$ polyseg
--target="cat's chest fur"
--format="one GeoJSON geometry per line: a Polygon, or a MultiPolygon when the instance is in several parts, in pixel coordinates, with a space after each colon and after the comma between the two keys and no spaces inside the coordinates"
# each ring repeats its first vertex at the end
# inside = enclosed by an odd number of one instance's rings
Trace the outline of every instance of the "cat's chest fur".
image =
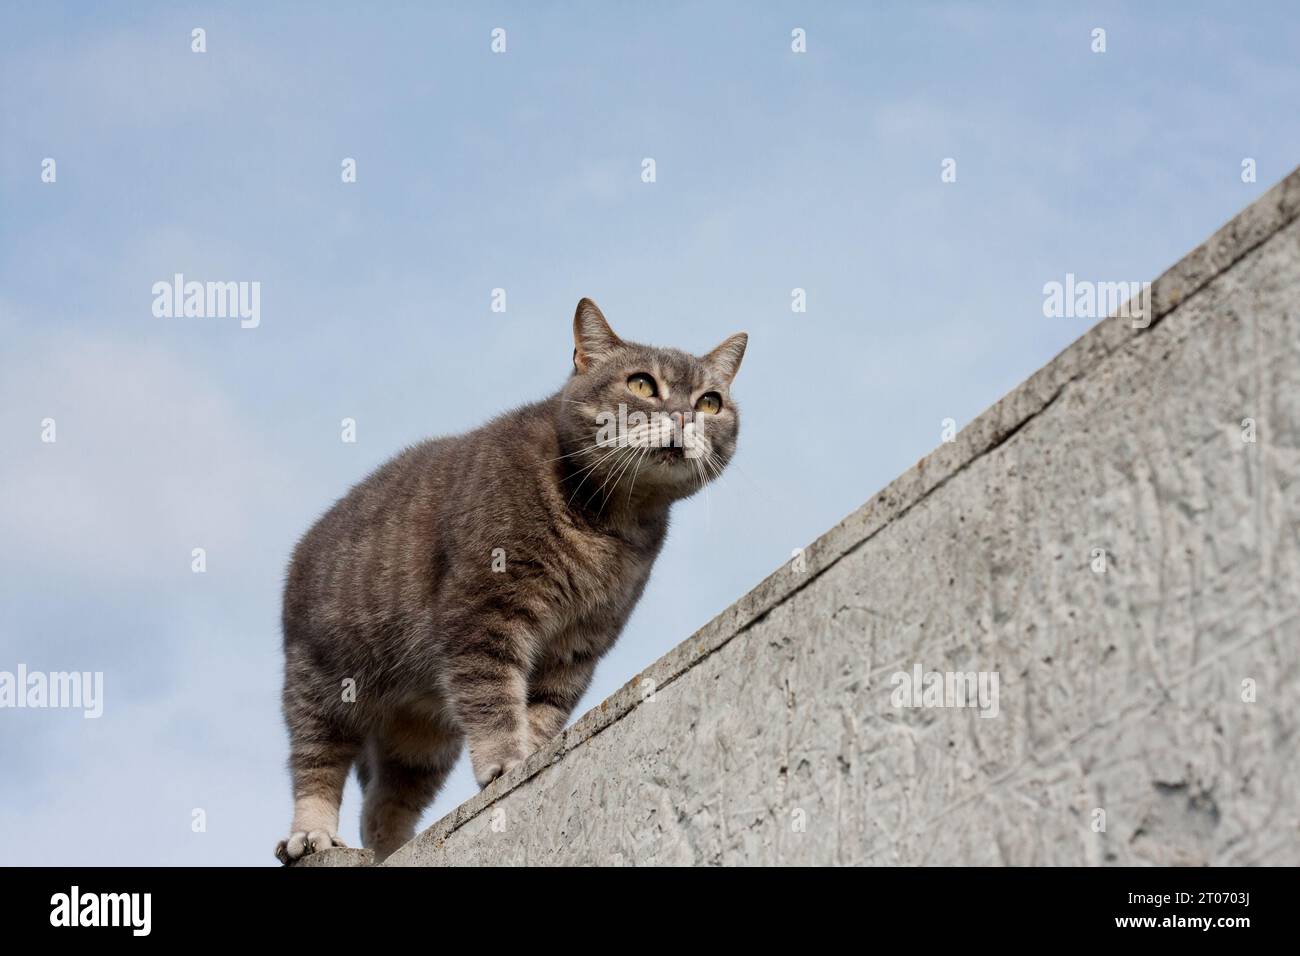
{"type": "Polygon", "coordinates": [[[563,660],[586,654],[601,655],[618,635],[643,592],[666,533],[666,516],[620,528],[599,530],[570,523],[560,526],[548,573],[548,586],[539,592],[548,613],[540,616],[548,622],[539,635],[542,651],[563,660]]]}

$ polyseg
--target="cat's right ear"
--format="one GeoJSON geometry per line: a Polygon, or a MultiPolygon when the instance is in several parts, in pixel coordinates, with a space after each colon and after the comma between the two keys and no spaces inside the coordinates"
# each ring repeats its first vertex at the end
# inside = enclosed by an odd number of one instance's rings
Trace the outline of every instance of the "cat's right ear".
{"type": "Polygon", "coordinates": [[[580,372],[585,372],[593,362],[623,344],[622,340],[615,334],[598,307],[591,299],[583,297],[578,304],[575,313],[573,326],[575,346],[573,356],[575,368],[580,372]]]}

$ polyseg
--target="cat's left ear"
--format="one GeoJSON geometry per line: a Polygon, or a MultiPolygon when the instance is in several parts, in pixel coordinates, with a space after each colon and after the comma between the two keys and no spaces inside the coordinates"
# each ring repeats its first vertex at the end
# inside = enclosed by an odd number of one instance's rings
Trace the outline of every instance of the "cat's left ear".
{"type": "Polygon", "coordinates": [[[704,357],[704,361],[715,369],[725,380],[728,386],[737,374],[746,350],[748,338],[747,333],[742,332],[731,336],[704,357]]]}

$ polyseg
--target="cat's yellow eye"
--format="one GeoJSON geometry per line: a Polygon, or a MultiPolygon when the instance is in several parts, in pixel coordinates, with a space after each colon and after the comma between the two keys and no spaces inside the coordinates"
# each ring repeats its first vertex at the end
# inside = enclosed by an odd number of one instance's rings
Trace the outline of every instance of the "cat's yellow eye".
{"type": "Polygon", "coordinates": [[[658,394],[653,378],[646,374],[639,373],[630,377],[627,382],[628,389],[636,396],[646,399],[653,398],[658,394]]]}
{"type": "Polygon", "coordinates": [[[705,414],[716,414],[721,410],[722,404],[720,396],[714,392],[710,392],[701,396],[696,403],[695,408],[697,411],[705,414]]]}

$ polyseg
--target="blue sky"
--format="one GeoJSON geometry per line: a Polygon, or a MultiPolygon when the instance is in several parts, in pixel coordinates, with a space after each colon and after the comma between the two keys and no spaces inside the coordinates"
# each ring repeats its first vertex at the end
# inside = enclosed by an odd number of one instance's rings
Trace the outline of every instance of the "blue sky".
{"type": "MultiPolygon", "coordinates": [[[[297,537],[345,489],[408,442],[471,428],[501,410],[552,392],[569,372],[573,305],[588,294],[626,337],[701,352],[743,329],[751,343],[734,391],[744,410],[740,452],[727,477],[682,506],[641,608],[599,671],[583,711],[680,641],[935,446],[945,417],[963,425],[1093,324],[1042,316],[1043,285],[1070,273],[1100,281],[1150,280],[1300,162],[1300,18],[1288,5],[936,4],[393,4],[380,15],[342,4],[65,4],[4,2],[0,19],[0,669],[104,671],[104,716],[92,722],[69,710],[0,710],[0,864],[269,864],[291,815],[279,694],[278,598],[285,562],[297,537]],[[261,324],[253,330],[226,319],[155,318],[150,287],[178,272],[195,279],[261,282],[261,324]],[[807,54],[790,52],[792,28],[807,30],[807,54]],[[489,51],[492,28],[507,30],[507,53],[489,51]],[[207,573],[190,572],[193,547],[207,549],[207,573]],[[206,29],[207,53],[190,52],[192,28],[206,29]],[[358,442],[340,441],[342,418],[357,420],[358,442]],[[357,160],[358,182],[341,183],[343,158],[357,160]],[[489,310],[492,289],[507,289],[507,312],[489,310]],[[791,312],[791,289],[807,290],[807,312],[791,312]],[[941,161],[957,160],[957,182],[940,182],[941,161]],[[642,158],[655,158],[657,182],[641,182],[642,158]],[[1243,158],[1256,160],[1258,183],[1242,183],[1243,158]],[[1107,52],[1091,52],[1093,28],[1106,29],[1107,52]],[[41,442],[43,418],[56,419],[57,442],[41,442]],[[40,181],[44,158],[56,159],[57,182],[40,181]],[[206,811],[207,832],[191,831],[193,809],[206,811]]],[[[475,792],[464,762],[425,823],[475,792]]],[[[359,801],[352,781],[343,808],[343,837],[356,844],[359,801]]]]}

